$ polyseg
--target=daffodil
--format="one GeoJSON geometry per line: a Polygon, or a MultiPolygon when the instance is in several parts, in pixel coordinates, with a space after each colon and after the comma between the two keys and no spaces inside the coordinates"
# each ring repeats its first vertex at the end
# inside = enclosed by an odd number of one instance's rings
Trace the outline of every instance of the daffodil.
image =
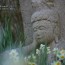
{"type": "Polygon", "coordinates": [[[39,55],[40,54],[40,50],[38,49],[36,49],[36,54],[39,55]]]}
{"type": "Polygon", "coordinates": [[[18,51],[17,53],[16,49],[12,49],[9,54],[10,59],[13,61],[18,62],[19,60],[18,51]]]}
{"type": "Polygon", "coordinates": [[[40,49],[44,49],[45,45],[41,44],[40,47],[40,49]]]}
{"type": "Polygon", "coordinates": [[[24,60],[28,59],[26,58],[28,57],[24,57],[24,60]]]}
{"type": "Polygon", "coordinates": [[[50,54],[51,52],[50,47],[47,47],[47,54],[50,54]]]}
{"type": "Polygon", "coordinates": [[[61,54],[60,59],[64,59],[65,57],[63,54],[62,56],[61,54]]]}
{"type": "Polygon", "coordinates": [[[28,58],[29,60],[31,57],[31,55],[29,55],[28,58]]]}
{"type": "Polygon", "coordinates": [[[34,54],[33,55],[32,53],[32,57],[35,61],[36,57],[34,54]]]}
{"type": "Polygon", "coordinates": [[[15,57],[18,56],[18,51],[17,53],[16,49],[12,49],[9,54],[11,57],[15,57]]]}
{"type": "Polygon", "coordinates": [[[61,60],[63,60],[65,57],[65,50],[60,50],[59,53],[56,54],[57,57],[61,60]]]}
{"type": "Polygon", "coordinates": [[[58,48],[54,48],[53,50],[54,54],[58,54],[59,53],[59,49],[58,48]]]}
{"type": "Polygon", "coordinates": [[[61,54],[65,54],[65,50],[63,48],[60,52],[61,54]]]}
{"type": "Polygon", "coordinates": [[[51,52],[52,51],[48,51],[47,54],[50,54],[51,52]]]}
{"type": "Polygon", "coordinates": [[[33,62],[28,62],[28,65],[37,65],[33,62]]]}
{"type": "Polygon", "coordinates": [[[57,57],[61,60],[63,60],[65,57],[65,55],[63,54],[57,54],[57,57]]]}
{"type": "Polygon", "coordinates": [[[51,64],[52,65],[61,65],[61,62],[60,61],[56,61],[51,64]]]}
{"type": "Polygon", "coordinates": [[[50,49],[50,47],[47,47],[47,49],[50,49]]]}
{"type": "Polygon", "coordinates": [[[58,61],[54,64],[57,65],[61,65],[61,63],[62,62],[58,61]]]}

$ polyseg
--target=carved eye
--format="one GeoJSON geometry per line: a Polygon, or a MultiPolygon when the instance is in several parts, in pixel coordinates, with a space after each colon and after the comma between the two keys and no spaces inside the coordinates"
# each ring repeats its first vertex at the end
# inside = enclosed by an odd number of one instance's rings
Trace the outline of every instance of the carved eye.
{"type": "Polygon", "coordinates": [[[37,28],[33,28],[33,31],[36,32],[37,30],[37,28]]]}
{"type": "Polygon", "coordinates": [[[39,29],[40,30],[46,29],[46,27],[42,26],[40,26],[39,29]]]}

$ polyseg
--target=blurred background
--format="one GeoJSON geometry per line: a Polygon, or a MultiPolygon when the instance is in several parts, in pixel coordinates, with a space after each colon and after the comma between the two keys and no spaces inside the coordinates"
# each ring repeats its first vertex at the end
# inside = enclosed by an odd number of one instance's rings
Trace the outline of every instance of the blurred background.
{"type": "Polygon", "coordinates": [[[13,48],[11,47],[16,48],[19,46],[24,45],[25,39],[24,41],[24,36],[23,23],[22,17],[21,13],[20,8],[19,0],[0,0],[0,52],[1,52],[9,48],[13,48]]]}

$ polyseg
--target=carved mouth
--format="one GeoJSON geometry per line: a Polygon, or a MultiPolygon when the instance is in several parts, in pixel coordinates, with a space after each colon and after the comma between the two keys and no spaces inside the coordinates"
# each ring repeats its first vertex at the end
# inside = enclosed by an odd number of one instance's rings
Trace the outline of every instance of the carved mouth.
{"type": "Polygon", "coordinates": [[[39,36],[35,38],[40,39],[43,37],[39,36]]]}

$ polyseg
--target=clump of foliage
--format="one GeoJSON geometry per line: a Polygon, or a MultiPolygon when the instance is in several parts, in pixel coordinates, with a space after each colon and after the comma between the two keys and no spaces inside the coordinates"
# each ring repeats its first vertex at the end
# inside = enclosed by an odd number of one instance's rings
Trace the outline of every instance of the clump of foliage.
{"type": "MultiPolygon", "coordinates": [[[[5,49],[10,49],[20,47],[23,45],[24,41],[23,37],[24,38],[23,36],[25,36],[21,34],[24,33],[19,31],[21,30],[17,28],[17,32],[16,30],[17,35],[17,39],[15,41],[13,34],[12,26],[12,22],[14,18],[13,19],[14,15],[10,15],[12,14],[8,12],[3,12],[5,13],[1,14],[0,19],[1,19],[1,23],[3,23],[2,28],[1,32],[2,30],[2,38],[0,44],[0,52],[7,50],[5,49]]],[[[16,35],[15,33],[14,35],[16,35]]],[[[18,26],[17,25],[17,27],[18,27],[18,26]]],[[[0,33],[0,35],[1,35],[1,34],[0,33]]]]}
{"type": "Polygon", "coordinates": [[[44,44],[41,44],[39,49],[36,49],[36,53],[34,54],[32,54],[27,57],[25,57],[25,62],[26,60],[27,65],[48,65],[48,54],[50,54],[51,53],[50,48],[51,47],[47,47],[47,44],[43,45],[44,44]]]}
{"type": "Polygon", "coordinates": [[[10,16],[6,16],[8,15],[4,16],[1,18],[5,20],[3,20],[4,22],[4,26],[2,28],[2,33],[3,33],[2,37],[3,37],[0,43],[0,47],[1,51],[3,51],[7,49],[7,48],[11,48],[12,47],[13,39],[12,34],[11,27],[10,23],[11,25],[11,20],[10,16]]]}

